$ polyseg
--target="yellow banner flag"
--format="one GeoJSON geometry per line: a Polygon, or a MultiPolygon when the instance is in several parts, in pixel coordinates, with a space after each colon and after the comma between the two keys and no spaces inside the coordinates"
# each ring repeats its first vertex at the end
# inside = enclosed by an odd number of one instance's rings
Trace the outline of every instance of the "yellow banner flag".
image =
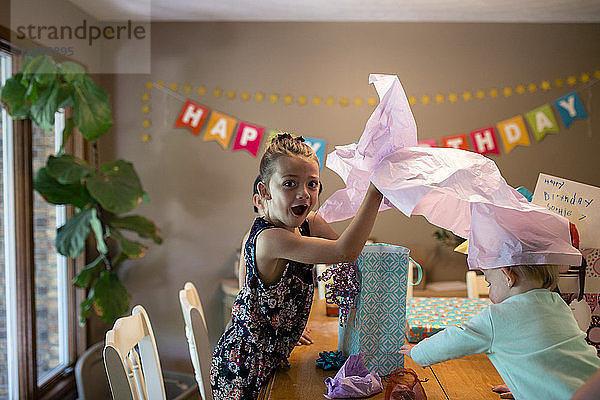
{"type": "Polygon", "coordinates": [[[516,145],[530,146],[530,142],[525,124],[522,116],[520,115],[497,123],[498,131],[500,134],[506,153],[509,153],[516,145]]]}
{"type": "Polygon", "coordinates": [[[228,148],[235,127],[237,123],[236,119],[216,111],[213,111],[210,117],[203,141],[218,141],[224,149],[228,148]]]}

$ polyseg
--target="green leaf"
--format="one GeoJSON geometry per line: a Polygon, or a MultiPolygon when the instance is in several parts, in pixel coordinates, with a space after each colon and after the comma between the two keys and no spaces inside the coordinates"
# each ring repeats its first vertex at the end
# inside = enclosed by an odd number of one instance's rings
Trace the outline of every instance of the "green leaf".
{"type": "Polygon", "coordinates": [[[79,323],[81,327],[85,326],[86,320],[87,317],[92,313],[95,297],[93,289],[88,293],[89,294],[87,298],[81,302],[80,306],[81,308],[81,312],[79,318],[79,323]]]}
{"type": "Polygon", "coordinates": [[[73,132],[74,127],[74,123],[72,118],[67,118],[65,122],[65,126],[62,133],[62,139],[61,146],[59,152],[59,153],[63,153],[64,149],[65,146],[73,132]]]}
{"type": "Polygon", "coordinates": [[[83,178],[94,172],[94,169],[88,165],[85,161],[77,158],[69,154],[65,154],[58,156],[49,155],[46,166],[48,174],[57,180],[61,184],[67,184],[78,183],[83,178]]]}
{"type": "Polygon", "coordinates": [[[90,222],[91,228],[95,235],[96,239],[96,247],[99,253],[103,254],[107,254],[107,246],[104,240],[103,236],[103,230],[102,225],[100,221],[97,217],[95,213],[90,222]]]}
{"type": "Polygon", "coordinates": [[[118,217],[114,217],[110,220],[109,225],[114,228],[130,230],[137,233],[140,237],[152,239],[155,243],[160,244],[162,243],[162,238],[158,234],[158,229],[154,223],[144,217],[137,215],[130,215],[132,216],[118,217]]]}
{"type": "Polygon", "coordinates": [[[114,272],[105,270],[100,274],[100,278],[96,281],[93,287],[96,307],[100,317],[104,322],[111,323],[126,313],[129,309],[130,299],[130,295],[120,281],[118,277],[114,272]]]}
{"type": "Polygon", "coordinates": [[[48,56],[38,56],[36,57],[27,59],[23,66],[23,79],[32,80],[32,78],[43,85],[56,80],[57,66],[53,59],[48,56]]]}
{"type": "Polygon", "coordinates": [[[94,83],[90,77],[85,75],[82,81],[73,81],[74,91],[74,114],[73,116],[75,124],[79,129],[81,133],[87,140],[94,141],[104,134],[111,128],[113,123],[110,103],[107,95],[105,91],[94,83]]]}
{"type": "Polygon", "coordinates": [[[59,70],[63,77],[65,81],[71,83],[74,81],[81,81],[85,73],[85,69],[80,64],[73,62],[68,61],[62,63],[58,65],[59,70]]]}
{"type": "Polygon", "coordinates": [[[59,253],[67,257],[76,258],[83,250],[85,246],[85,241],[89,235],[90,231],[90,222],[96,215],[96,208],[89,208],[78,213],[69,218],[66,223],[57,230],[56,243],[56,248],[59,253]]]}
{"type": "Polygon", "coordinates": [[[57,98],[57,109],[64,109],[70,106],[74,105],[73,94],[73,89],[72,85],[64,84],[60,83],[57,98]]]}
{"type": "Polygon", "coordinates": [[[138,206],[144,192],[139,178],[134,169],[132,164],[119,159],[118,161],[106,163],[101,166],[101,175],[92,175],[86,179],[87,188],[91,195],[101,204],[103,208],[115,214],[121,214],[129,212],[138,206]]]}
{"type": "Polygon", "coordinates": [[[104,256],[100,255],[93,261],[85,266],[77,275],[72,282],[73,285],[84,289],[88,287],[92,281],[96,279],[99,275],[104,265],[103,261],[103,257],[104,256]]]}
{"type": "Polygon", "coordinates": [[[30,115],[32,120],[41,128],[46,131],[51,131],[54,125],[55,115],[58,109],[57,101],[58,97],[58,90],[59,86],[58,81],[54,80],[40,93],[37,99],[32,105],[30,109],[30,115]]]}
{"type": "Polygon", "coordinates": [[[144,256],[147,247],[140,243],[135,241],[130,240],[123,236],[118,230],[114,229],[110,229],[110,233],[109,235],[119,243],[122,251],[124,253],[130,258],[140,258],[144,256]]]}
{"type": "Polygon", "coordinates": [[[28,117],[30,107],[25,98],[25,94],[27,90],[27,87],[20,83],[21,78],[19,73],[17,76],[10,78],[6,80],[1,92],[0,99],[13,119],[23,119],[28,117]]]}
{"type": "Polygon", "coordinates": [[[80,209],[83,208],[94,201],[90,196],[86,189],[80,182],[64,185],[59,183],[56,179],[49,175],[46,168],[39,169],[34,177],[33,182],[34,189],[49,203],[58,205],[71,204],[80,209]]]}

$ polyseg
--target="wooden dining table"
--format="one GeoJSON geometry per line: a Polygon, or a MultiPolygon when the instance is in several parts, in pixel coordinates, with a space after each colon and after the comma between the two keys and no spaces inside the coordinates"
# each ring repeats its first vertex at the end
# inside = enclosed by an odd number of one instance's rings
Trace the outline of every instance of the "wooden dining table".
{"type": "MultiPolygon", "coordinates": [[[[315,365],[321,351],[337,351],[338,318],[326,316],[324,300],[314,300],[308,324],[314,343],[310,345],[296,346],[289,357],[290,367],[278,369],[268,384],[261,392],[259,398],[263,400],[324,399],[327,390],[324,382],[326,378],[335,376],[336,370],[325,371],[315,365]]],[[[406,356],[404,360],[404,367],[413,369],[421,380],[425,380],[422,385],[429,400],[446,400],[499,399],[499,395],[491,390],[492,386],[504,383],[486,355],[480,354],[455,360],[448,361],[423,368],[406,356]]],[[[382,379],[384,387],[383,392],[367,398],[371,400],[384,400],[386,377],[382,379]]]]}

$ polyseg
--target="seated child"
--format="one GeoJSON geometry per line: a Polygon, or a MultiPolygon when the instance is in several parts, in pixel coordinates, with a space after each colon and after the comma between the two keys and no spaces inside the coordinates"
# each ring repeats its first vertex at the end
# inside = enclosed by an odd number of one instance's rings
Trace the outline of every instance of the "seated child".
{"type": "Polygon", "coordinates": [[[400,352],[411,357],[418,365],[425,366],[474,354],[485,353],[493,364],[511,392],[515,399],[569,399],[600,367],[600,361],[594,348],[586,343],[584,333],[579,329],[570,309],[558,294],[550,291],[557,285],[558,267],[547,265],[524,265],[487,269],[483,271],[490,287],[489,296],[493,304],[461,326],[451,326],[415,345],[403,345],[400,352]]]}

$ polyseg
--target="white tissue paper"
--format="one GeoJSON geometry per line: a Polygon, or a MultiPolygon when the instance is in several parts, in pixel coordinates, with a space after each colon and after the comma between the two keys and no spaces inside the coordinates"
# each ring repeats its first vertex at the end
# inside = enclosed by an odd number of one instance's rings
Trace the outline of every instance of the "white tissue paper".
{"type": "Polygon", "coordinates": [[[396,76],[382,75],[370,75],[370,83],[374,83],[381,101],[371,116],[358,143],[337,147],[327,158],[326,165],[340,175],[346,184],[346,188],[335,192],[318,211],[327,222],[346,219],[355,215],[364,197],[370,181],[380,190],[386,199],[380,210],[387,209],[389,203],[406,215],[423,215],[433,224],[452,231],[459,236],[469,239],[468,264],[471,269],[483,269],[522,264],[537,265],[544,264],[581,265],[581,253],[571,245],[568,220],[544,208],[528,202],[520,193],[507,184],[493,161],[477,153],[449,148],[433,148],[417,147],[416,125],[400,82],[396,76]]]}

